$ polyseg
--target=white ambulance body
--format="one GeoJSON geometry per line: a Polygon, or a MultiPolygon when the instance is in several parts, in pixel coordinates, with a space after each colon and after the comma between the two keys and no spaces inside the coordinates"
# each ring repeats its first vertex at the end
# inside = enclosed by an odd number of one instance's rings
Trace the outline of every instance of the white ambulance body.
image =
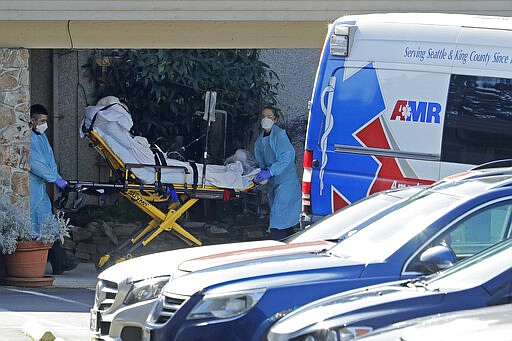
{"type": "Polygon", "coordinates": [[[468,15],[422,13],[402,13],[398,14],[372,14],[341,17],[330,25],[318,68],[312,96],[305,147],[303,186],[303,225],[380,190],[396,187],[430,183],[448,175],[465,170],[476,164],[512,157],[512,18],[474,16],[468,15]]]}

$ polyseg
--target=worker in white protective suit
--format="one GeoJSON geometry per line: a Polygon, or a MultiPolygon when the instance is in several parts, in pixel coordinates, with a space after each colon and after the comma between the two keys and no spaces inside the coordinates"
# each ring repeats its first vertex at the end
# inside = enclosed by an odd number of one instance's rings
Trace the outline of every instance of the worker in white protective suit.
{"type": "Polygon", "coordinates": [[[254,148],[254,155],[258,163],[261,170],[255,177],[255,181],[262,184],[266,183],[267,192],[270,208],[270,219],[269,226],[270,238],[276,240],[280,240],[294,233],[299,220],[301,208],[301,189],[295,166],[295,151],[291,143],[285,130],[274,124],[279,120],[279,115],[277,109],[273,107],[268,106],[262,109],[261,118],[261,126],[263,131],[256,140],[254,148]]]}
{"type": "MultiPolygon", "coordinates": [[[[52,149],[49,143],[48,139],[44,133],[48,126],[48,113],[45,107],[39,104],[35,104],[30,107],[31,146],[30,149],[30,209],[32,229],[35,234],[40,234],[41,226],[49,221],[54,221],[51,202],[46,190],[46,182],[54,183],[59,189],[63,190],[68,184],[58,172],[52,149]]],[[[59,275],[76,267],[78,264],[70,259],[58,240],[56,240],[49,252],[48,259],[52,266],[53,275],[59,275]]]]}

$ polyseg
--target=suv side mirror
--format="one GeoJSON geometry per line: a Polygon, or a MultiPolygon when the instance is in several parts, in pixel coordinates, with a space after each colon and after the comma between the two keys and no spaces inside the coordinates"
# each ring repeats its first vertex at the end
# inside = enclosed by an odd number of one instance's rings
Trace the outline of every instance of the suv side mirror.
{"type": "Polygon", "coordinates": [[[452,249],[445,245],[438,245],[425,250],[420,256],[420,261],[427,269],[433,273],[447,268],[452,266],[456,261],[456,257],[452,249]]]}

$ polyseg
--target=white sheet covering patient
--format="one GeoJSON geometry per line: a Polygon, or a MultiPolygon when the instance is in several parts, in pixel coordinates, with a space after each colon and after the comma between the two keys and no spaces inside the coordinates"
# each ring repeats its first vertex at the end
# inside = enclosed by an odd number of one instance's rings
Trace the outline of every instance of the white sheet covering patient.
{"type": "MultiPolygon", "coordinates": [[[[113,96],[108,96],[99,100],[96,106],[87,106],[83,122],[88,129],[95,115],[97,115],[92,128],[124,163],[147,164],[155,165],[155,157],[146,138],[139,136],[134,136],[129,132],[134,124],[126,106],[113,96]],[[102,108],[114,104],[106,109],[102,108]]],[[[242,162],[236,161],[226,165],[207,165],[205,185],[242,190],[248,187],[251,183],[256,170],[244,176],[242,162]]],[[[174,169],[163,169],[161,182],[173,184],[193,184],[193,171],[190,163],[168,158],[166,160],[168,166],[179,166],[186,167],[190,172],[187,178],[184,170],[174,169]]],[[[151,184],[155,182],[155,171],[151,166],[142,168],[132,168],[132,172],[144,183],[151,184]]],[[[203,165],[198,163],[198,185],[202,185],[202,169],[203,165]]],[[[84,133],[80,132],[82,138],[84,133]]]]}

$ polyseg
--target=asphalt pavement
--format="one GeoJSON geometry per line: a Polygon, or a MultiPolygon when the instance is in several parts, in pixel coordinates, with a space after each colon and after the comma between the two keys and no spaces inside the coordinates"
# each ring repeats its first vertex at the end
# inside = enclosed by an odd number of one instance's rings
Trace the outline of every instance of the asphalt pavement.
{"type": "MultiPolygon", "coordinates": [[[[95,268],[95,263],[80,263],[75,269],[65,272],[61,275],[52,275],[55,278],[52,287],[72,288],[82,288],[95,289],[97,281],[97,277],[98,273],[95,268]]],[[[50,272],[51,266],[47,266],[47,275],[51,275],[51,270],[50,272]]]]}
{"type": "Polygon", "coordinates": [[[20,295],[19,298],[13,299],[13,303],[7,300],[0,305],[0,316],[2,320],[0,324],[0,339],[13,341],[38,340],[73,341],[90,340],[89,331],[89,299],[85,301],[76,298],[79,293],[91,292],[85,297],[92,297],[96,285],[98,272],[96,271],[94,263],[80,263],[75,269],[65,272],[61,275],[51,275],[51,265],[48,264],[45,276],[54,276],[54,285],[42,288],[35,288],[15,286],[2,286],[4,300],[7,295],[20,295]],[[65,311],[65,307],[69,307],[70,311],[65,311]],[[75,293],[73,298],[70,293],[75,293]]]}

